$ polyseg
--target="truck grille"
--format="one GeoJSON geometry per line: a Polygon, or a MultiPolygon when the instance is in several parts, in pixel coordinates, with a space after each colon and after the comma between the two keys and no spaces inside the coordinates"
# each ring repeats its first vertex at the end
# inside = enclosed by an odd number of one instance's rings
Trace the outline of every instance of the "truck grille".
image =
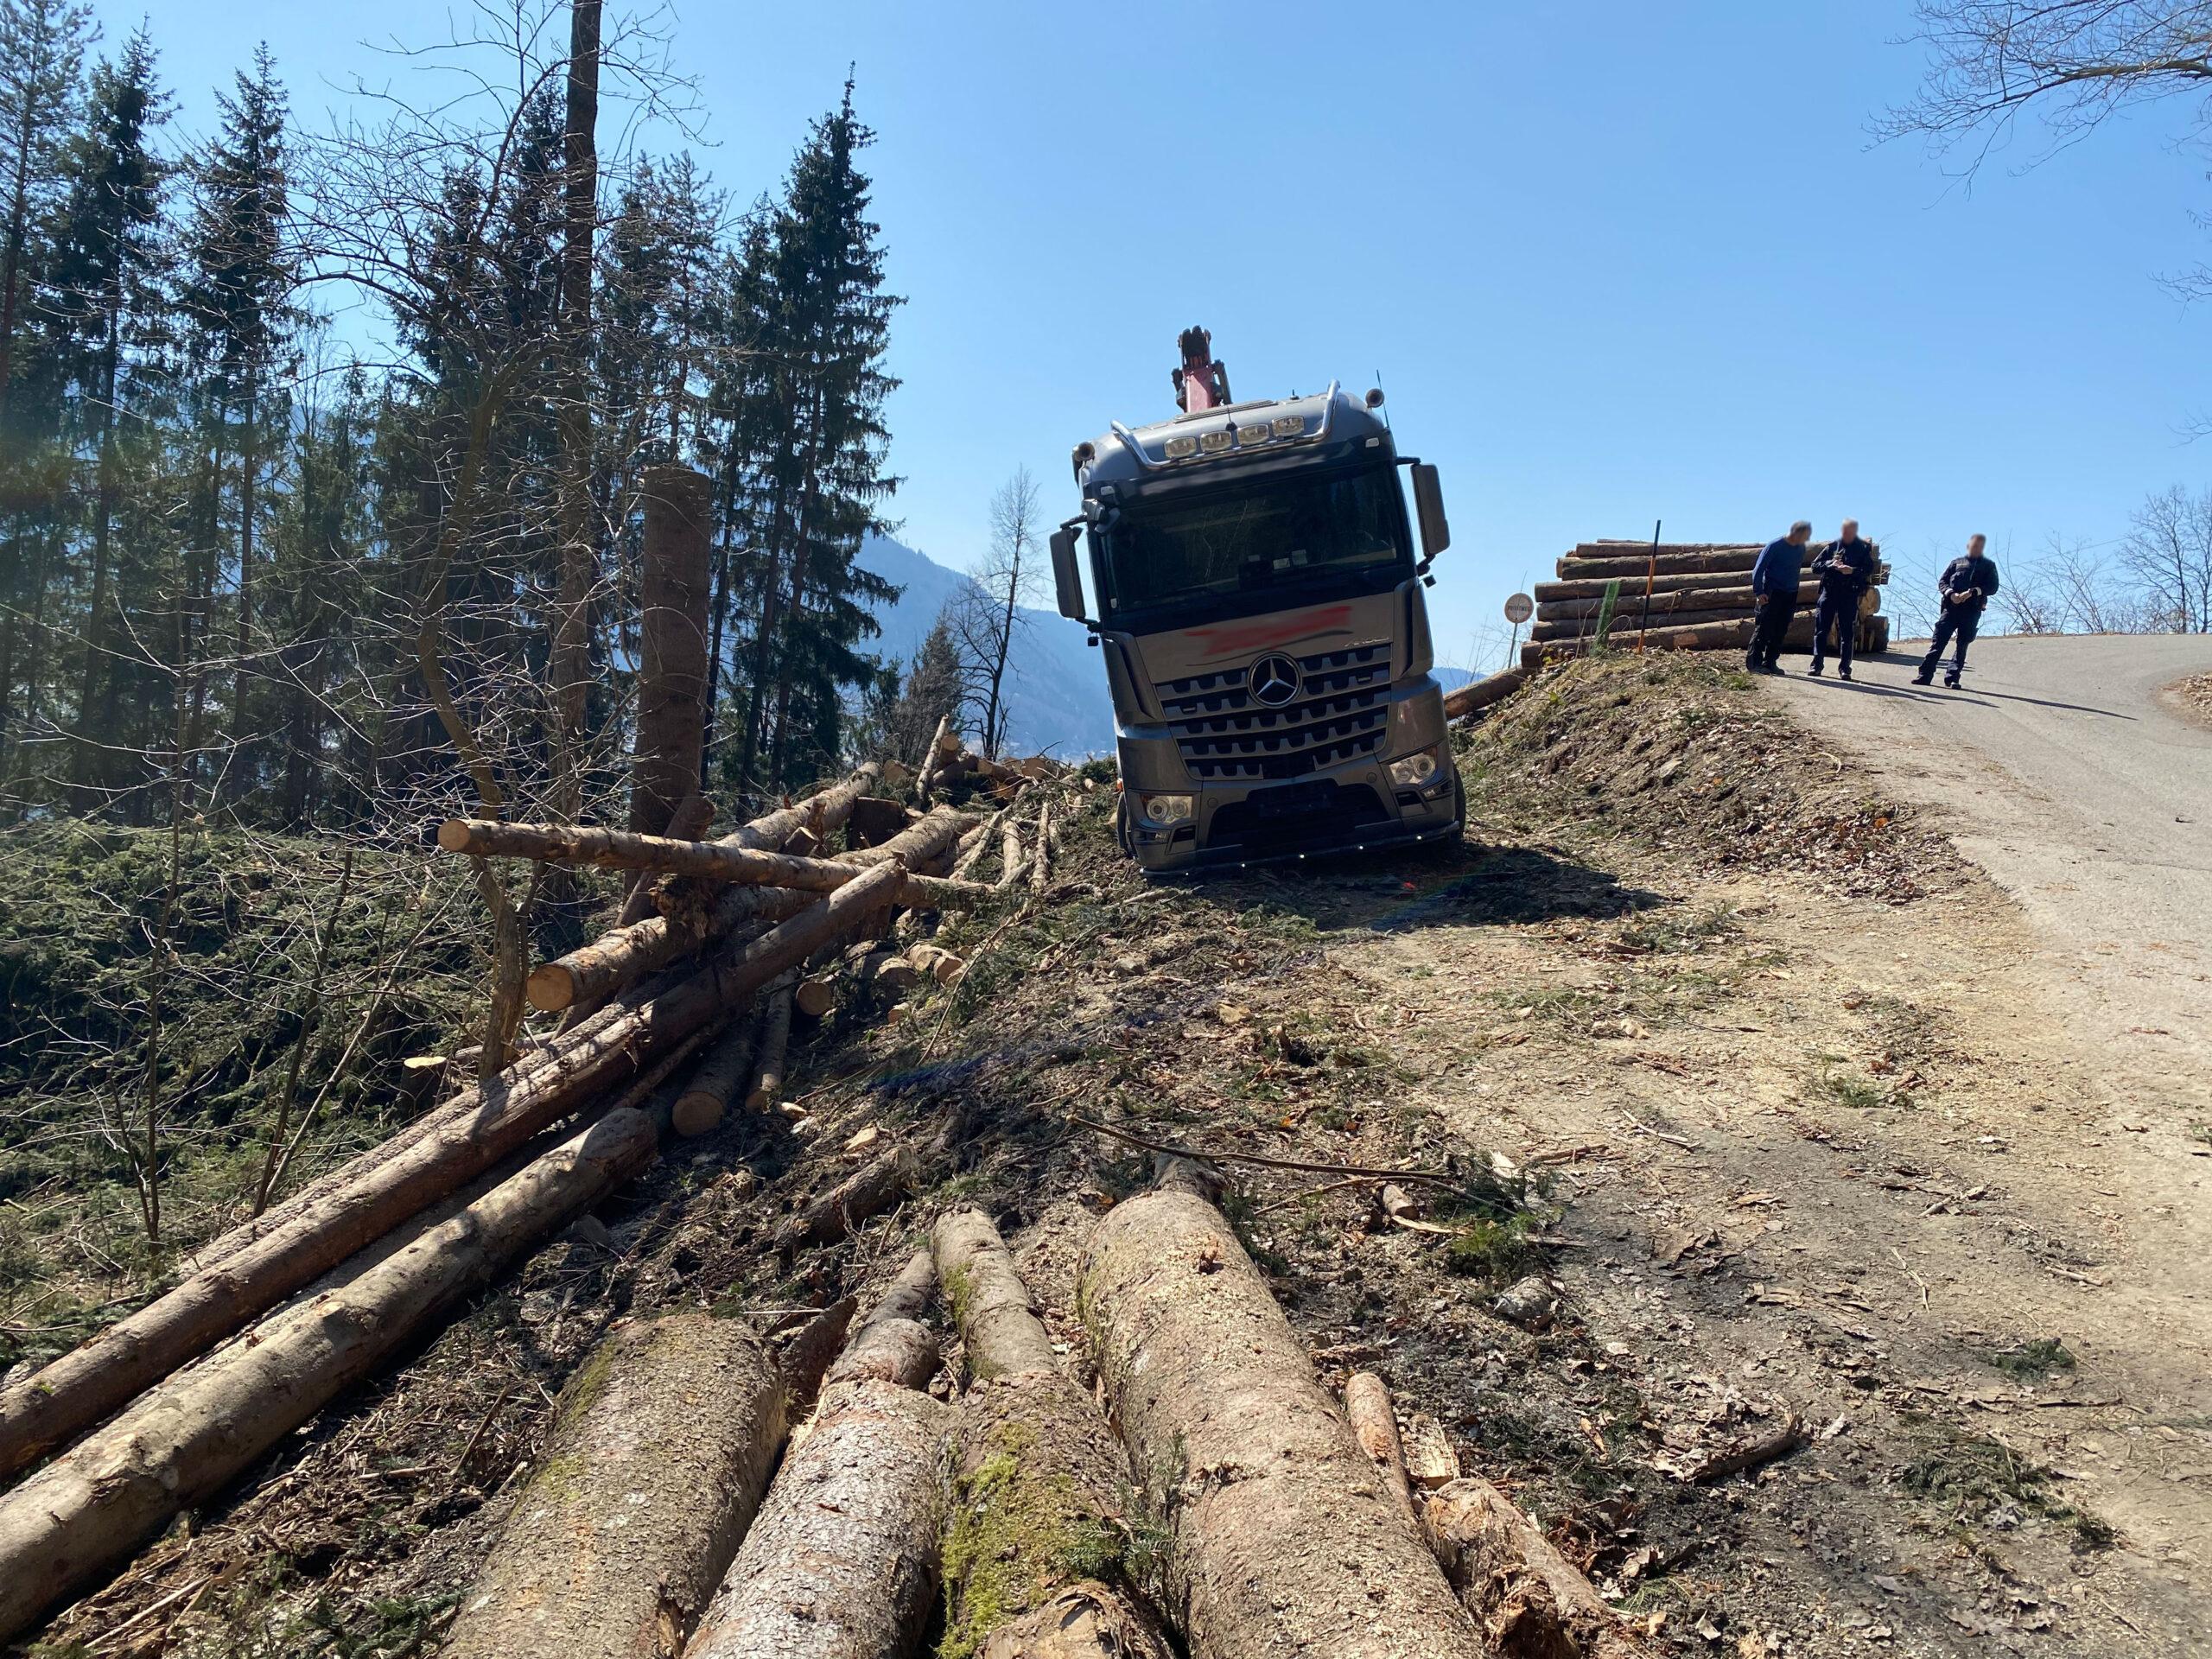
{"type": "Polygon", "coordinates": [[[1383,742],[1388,715],[1389,647],[1376,645],[1300,658],[1300,693],[1291,703],[1273,709],[1253,702],[1246,689],[1248,670],[1242,668],[1163,683],[1157,687],[1183,759],[1192,777],[1200,782],[1289,779],[1377,753],[1383,742]]]}

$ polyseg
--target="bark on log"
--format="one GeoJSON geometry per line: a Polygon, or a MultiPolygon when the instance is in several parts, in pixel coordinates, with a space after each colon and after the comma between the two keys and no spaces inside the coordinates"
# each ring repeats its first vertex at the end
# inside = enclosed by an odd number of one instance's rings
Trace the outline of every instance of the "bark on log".
{"type": "Polygon", "coordinates": [[[1422,1497],[1422,1525],[1433,1549],[1466,1608],[1482,1625],[1498,1659],[1642,1659],[1644,1651],[1587,1580],[1507,1498],[1486,1480],[1463,1478],[1422,1497]]]}
{"type": "Polygon", "coordinates": [[[954,1414],[918,1389],[936,1370],[935,1345],[911,1317],[912,1262],[832,1367],[810,1432],[795,1444],[686,1651],[687,1659],[896,1659],[912,1651],[936,1591],[943,1498],[939,1471],[954,1414]],[[928,1351],[927,1367],[881,1376],[864,1359],[872,1334],[900,1325],[918,1333],[928,1351]]]}
{"type": "MultiPolygon", "coordinates": [[[[1654,619],[1672,613],[1689,613],[1707,610],[1745,610],[1755,607],[1756,596],[1747,582],[1722,586],[1711,585],[1673,590],[1658,589],[1651,596],[1650,612],[1654,619]]],[[[1535,617],[1538,623],[1595,618],[1602,612],[1604,600],[1600,597],[1562,598],[1537,601],[1535,617]]],[[[1624,593],[1616,611],[1617,618],[1633,620],[1645,609],[1641,590],[1632,594],[1624,593]]],[[[1868,614],[1878,607],[1881,594],[1878,582],[1868,588],[1859,600],[1859,614],[1868,614]]],[[[1808,577],[1800,593],[1808,606],[1815,595],[1816,586],[1808,577]]]]}
{"type": "Polygon", "coordinates": [[[1400,1504],[1409,1520],[1416,1518],[1403,1446],[1389,1389],[1381,1378],[1370,1372],[1356,1372],[1347,1381],[1344,1393],[1344,1411],[1360,1446],[1374,1465],[1387,1490],[1400,1504]]]}
{"type": "MultiPolygon", "coordinates": [[[[692,840],[702,837],[714,821],[716,811],[711,801],[702,794],[694,793],[681,804],[661,833],[677,840],[692,840]]],[[[652,873],[639,871],[630,885],[614,924],[615,928],[627,927],[652,915],[652,873]]]]}
{"type": "Polygon", "coordinates": [[[952,872],[955,880],[969,880],[997,841],[996,834],[1010,810],[1001,806],[987,820],[962,838],[952,872]]]}
{"type": "Polygon", "coordinates": [[[1414,1659],[1414,1656],[1483,1656],[1485,1646],[1336,1407],[1318,1388],[1306,1352],[1225,1220],[1205,1197],[1191,1165],[1170,1163],[1157,1190],[1116,1206],[1096,1228],[1081,1263],[1081,1303],[1111,1411],[1156,1508],[1174,1518],[1169,1580],[1193,1654],[1207,1659],[1298,1654],[1359,1659],[1414,1659]]]}
{"type": "MultiPolygon", "coordinates": [[[[1654,563],[1649,548],[1639,550],[1630,544],[1617,548],[1581,549],[1559,558],[1554,573],[1560,580],[1643,579],[1654,563]]],[[[1658,575],[1750,570],[1763,550],[1764,543],[1671,547],[1662,545],[1656,553],[1656,567],[1658,575]]],[[[1800,563],[1808,566],[1815,549],[1810,543],[1803,550],[1800,563]]]]}
{"type": "Polygon", "coordinates": [[[689,466],[659,465],[646,469],[643,482],[644,518],[641,548],[635,759],[632,766],[629,824],[633,831],[659,835],[683,802],[698,791],[705,727],[713,480],[689,466]]]}
{"type": "MultiPolygon", "coordinates": [[[[820,893],[835,891],[871,865],[851,859],[819,859],[603,829],[453,818],[442,824],[437,836],[442,849],[478,856],[514,857],[620,869],[652,869],[695,875],[709,880],[820,893]]],[[[990,891],[980,885],[919,875],[908,877],[892,902],[910,907],[949,908],[977,903],[990,891]]]]}
{"type": "Polygon", "coordinates": [[[832,938],[860,925],[904,873],[895,862],[872,871],[749,944],[735,960],[718,960],[663,994],[556,1044],[550,1062],[471,1095],[474,1109],[441,1119],[434,1130],[208,1269],[202,1271],[10,1390],[0,1402],[0,1461],[14,1467],[103,1418],[146,1387],[513,1152],[540,1130],[652,1066],[690,1036],[832,938]]]}
{"type": "Polygon", "coordinates": [[[109,1427],[0,1497],[0,1642],[12,1637],[60,1601],[94,1585],[166,1527],[180,1509],[202,1503],[281,1440],[408,1342],[432,1318],[493,1277],[523,1252],[652,1162],[657,1145],[653,1124],[641,1112],[614,1112],[339,1286],[302,1301],[155,1392],[109,1427]]]}
{"type": "Polygon", "coordinates": [[[672,1659],[718,1585],[760,1506],[785,1434],[786,1390],[778,1363],[744,1322],[690,1311],[635,1324],[603,1341],[564,1390],[553,1433],[467,1597],[442,1650],[450,1659],[508,1659],[522,1654],[562,1655],[564,1659],[672,1659]]]}
{"type": "Polygon", "coordinates": [[[1001,847],[1001,871],[995,884],[996,889],[1004,890],[1014,886],[1020,877],[1024,862],[1019,825],[1009,817],[1003,828],[1001,847]]]}
{"type": "Polygon", "coordinates": [[[917,1250],[853,1336],[830,1371],[831,1384],[873,1380],[912,1389],[925,1389],[938,1370],[941,1357],[936,1339],[921,1323],[935,1280],[935,1268],[930,1251],[917,1250]]]}
{"type": "MultiPolygon", "coordinates": [[[[613,934],[541,968],[531,976],[528,991],[535,1007],[559,1007],[562,996],[611,995],[639,976],[697,949],[701,936],[659,916],[625,931],[619,939],[613,934]]],[[[703,916],[705,940],[721,938],[760,918],[780,919],[805,901],[782,889],[719,887],[703,916]]],[[[846,855],[845,861],[868,868],[897,856],[910,867],[940,854],[964,820],[950,812],[931,817],[884,846],[846,855]]],[[[861,785],[857,776],[840,790],[861,785]]],[[[770,823],[781,814],[756,821],[756,824],[770,823]]]]}
{"type": "Polygon", "coordinates": [[[774,1242],[777,1252],[787,1257],[806,1245],[835,1242],[847,1236],[856,1224],[894,1206],[912,1190],[919,1171],[912,1150],[901,1145],[890,1147],[824,1194],[814,1199],[778,1229],[774,1242]]]}
{"type": "Polygon", "coordinates": [[[932,788],[942,764],[944,743],[949,734],[950,714],[941,717],[920,762],[917,786],[917,798],[925,806],[930,803],[932,788]]]}
{"type": "Polygon", "coordinates": [[[770,1110],[780,1103],[784,1088],[790,1031],[793,1009],[794,986],[784,983],[772,989],[764,1011],[756,1076],[745,1100],[748,1110],[770,1110]]]}
{"type": "Polygon", "coordinates": [[[855,802],[846,825],[849,845],[855,849],[881,844],[909,827],[913,815],[902,802],[881,797],[864,796],[855,802]]]}
{"type": "Polygon", "coordinates": [[[1127,1469],[1090,1395],[1064,1374],[1001,1236],[985,1214],[971,1210],[940,1217],[931,1236],[939,1277],[961,1330],[972,1386],[963,1402],[945,1558],[948,1643],[995,1656],[1057,1654],[1073,1659],[1167,1659],[1170,1649],[1155,1616],[1125,1585],[1101,1583],[1074,1570],[1071,1545],[1117,1562],[1127,1518],[1121,1498],[1127,1469]]]}
{"type": "Polygon", "coordinates": [[[1456,689],[1444,697],[1446,719],[1459,719],[1503,700],[1525,683],[1527,675],[1520,669],[1508,669],[1456,689]]]}
{"type": "Polygon", "coordinates": [[[690,1138],[709,1133],[719,1125],[731,1105],[742,1095],[750,1078],[758,1041],[760,1021],[741,1016],[735,1020],[671,1106],[671,1122],[675,1134],[690,1138]]]}
{"type": "MultiPolygon", "coordinates": [[[[1585,578],[1535,583],[1529,591],[1540,613],[1559,601],[1600,601],[1611,581],[1620,581],[1622,602],[1643,598],[1643,577],[1640,572],[1635,577],[1585,578]]],[[[1654,596],[1727,587],[1748,588],[1752,559],[1747,557],[1740,571],[1689,571],[1658,574],[1651,582],[1654,596]]],[[[1878,559],[1872,582],[1877,588],[1886,584],[1892,576],[1891,567],[1878,559]]]]}
{"type": "Polygon", "coordinates": [[[1042,894],[1048,885],[1052,831],[1051,804],[1049,800],[1040,804],[1036,842],[1029,872],[1029,879],[1033,893],[1042,894]]]}

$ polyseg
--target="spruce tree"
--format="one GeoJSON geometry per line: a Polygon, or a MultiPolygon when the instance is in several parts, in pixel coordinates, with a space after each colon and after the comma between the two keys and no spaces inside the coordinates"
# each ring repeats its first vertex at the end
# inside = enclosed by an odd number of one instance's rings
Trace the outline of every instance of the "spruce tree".
{"type": "Polygon", "coordinates": [[[140,366],[149,364],[165,329],[163,289],[170,264],[162,226],[162,192],[170,169],[153,149],[153,134],[168,117],[168,99],[155,82],[156,52],[143,26],[130,37],[119,59],[95,69],[85,128],[69,146],[67,186],[46,303],[74,359],[71,367],[79,435],[94,467],[89,589],[85,604],[76,714],[79,733],[71,775],[79,786],[99,783],[108,655],[114,641],[110,611],[114,520],[120,485],[118,423],[137,417],[122,395],[140,366]]]}
{"type": "Polygon", "coordinates": [[[0,439],[11,433],[7,416],[13,382],[14,354],[26,278],[25,262],[34,226],[48,210],[61,175],[60,148],[79,98],[84,49],[98,33],[88,8],[68,0],[0,0],[0,162],[7,171],[4,248],[0,250],[0,439]]]}
{"type": "MultiPolygon", "coordinates": [[[[235,657],[231,715],[233,754],[227,775],[250,788],[253,773],[249,689],[256,618],[257,534],[264,509],[260,491],[265,426],[286,414],[274,383],[297,320],[290,302],[296,278],[294,251],[289,245],[286,142],[287,100],[266,44],[257,48],[251,73],[238,73],[232,95],[218,94],[222,133],[195,168],[198,206],[188,249],[192,270],[184,296],[211,384],[213,418],[226,430],[235,422],[237,531],[232,632],[235,657]]],[[[221,480],[217,477],[216,502],[219,517],[221,480]]]]}

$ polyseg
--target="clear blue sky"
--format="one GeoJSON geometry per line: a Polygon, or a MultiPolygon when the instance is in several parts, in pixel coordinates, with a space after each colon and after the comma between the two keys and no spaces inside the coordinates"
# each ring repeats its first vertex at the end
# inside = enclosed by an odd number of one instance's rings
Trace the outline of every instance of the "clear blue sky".
{"type": "MultiPolygon", "coordinates": [[[[1965,191],[1911,146],[1869,147],[1869,115],[1911,92],[1922,68],[1904,0],[1503,5],[877,3],[687,3],[676,9],[681,64],[698,79],[710,170],[741,199],[773,186],[810,118],[832,105],[855,59],[859,109],[881,136],[869,159],[896,291],[894,446],[904,539],[949,563],[972,556],[993,487],[1026,462],[1057,515],[1072,506],[1067,450],[1108,422],[1166,413],[1178,328],[1205,323],[1243,397],[1383,378],[1402,448],[1441,465],[1457,541],[1434,595],[1440,656],[1464,662],[1510,589],[1542,576],[1566,546],[1592,537],[1750,537],[1854,512],[1910,576],[1976,528],[2024,556],[2050,533],[2110,539],[2145,493],[2212,473],[2212,442],[2185,445],[2177,429],[2212,406],[2204,370],[2212,315],[2183,308],[2154,280],[2212,255],[2188,213],[2212,205],[2202,160],[2172,147],[2187,111],[2156,108],[2024,173],[2024,143],[1965,191]]],[[[188,132],[206,130],[213,87],[266,38],[308,124],[325,122],[351,73],[404,74],[359,42],[442,37],[442,4],[154,0],[145,9],[188,132]]],[[[111,42],[138,9],[104,7],[111,42]]]]}

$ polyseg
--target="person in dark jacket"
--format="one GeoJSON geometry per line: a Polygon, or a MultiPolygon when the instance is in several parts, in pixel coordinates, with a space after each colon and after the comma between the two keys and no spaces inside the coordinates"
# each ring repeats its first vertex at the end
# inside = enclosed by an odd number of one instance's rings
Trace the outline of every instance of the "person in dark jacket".
{"type": "Polygon", "coordinates": [[[1873,546],[1859,537],[1857,520],[1847,518],[1841,523],[1838,537],[1816,554],[1811,568],[1817,584],[1810,673],[1816,677],[1822,673],[1827,639],[1831,627],[1835,631],[1839,678],[1850,681],[1860,602],[1872,583],[1876,560],[1873,546]]]}
{"type": "Polygon", "coordinates": [[[1985,555],[1986,537],[1978,532],[1970,537],[1966,554],[1953,561],[1939,576],[1940,611],[1930,648],[1915,677],[1915,684],[1929,685],[1946,646],[1955,639],[1955,657],[1945,675],[1945,687],[1955,689],[1960,685],[1968,647],[1975,637],[1987,601],[1999,591],[1999,572],[1994,563],[1985,555]]]}
{"type": "Polygon", "coordinates": [[[1758,611],[1745,661],[1747,671],[1780,675],[1778,658],[1796,607],[1802,580],[1802,550],[1811,540],[1810,522],[1800,519],[1794,524],[1786,537],[1770,543],[1760,554],[1752,569],[1751,584],[1758,611]]]}

